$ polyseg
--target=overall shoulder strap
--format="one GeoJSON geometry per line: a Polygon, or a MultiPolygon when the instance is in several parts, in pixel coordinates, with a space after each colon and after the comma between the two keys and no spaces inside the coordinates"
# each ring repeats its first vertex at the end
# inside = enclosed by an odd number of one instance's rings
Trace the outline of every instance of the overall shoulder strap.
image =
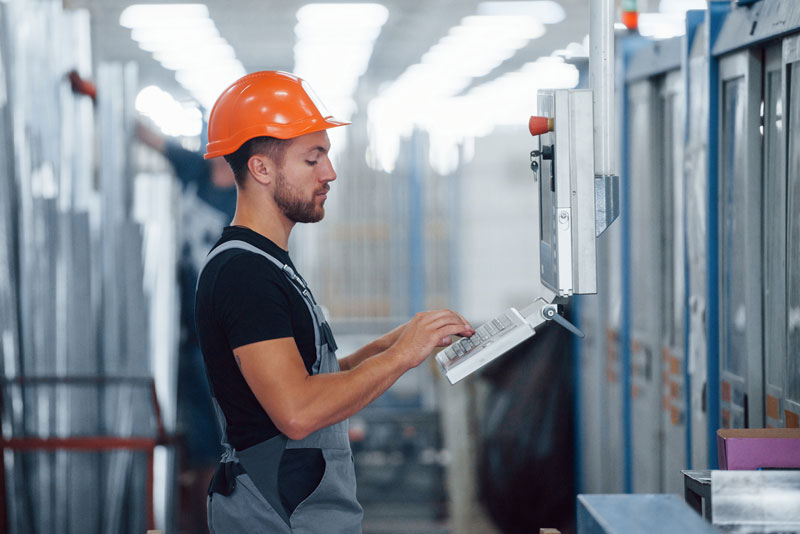
{"type": "Polygon", "coordinates": [[[199,272],[198,276],[198,280],[203,271],[213,258],[222,253],[229,250],[236,249],[244,250],[261,255],[266,258],[274,264],[280,269],[283,270],[285,264],[281,262],[276,258],[268,253],[253,245],[244,241],[238,240],[233,240],[224,243],[212,250],[205,259],[204,263],[199,272]]]}
{"type": "Polygon", "coordinates": [[[263,256],[279,268],[289,280],[292,286],[296,289],[307,306],[312,317],[312,321],[314,325],[315,343],[318,347],[321,340],[321,335],[324,335],[327,342],[333,345],[331,349],[335,350],[335,343],[329,327],[320,306],[315,303],[305,283],[293,270],[289,265],[282,262],[270,254],[251,244],[241,240],[231,240],[220,245],[211,251],[206,258],[198,274],[197,286],[199,286],[200,277],[208,264],[218,255],[226,251],[236,249],[243,250],[263,256]],[[322,329],[324,334],[319,333],[322,329]]]}

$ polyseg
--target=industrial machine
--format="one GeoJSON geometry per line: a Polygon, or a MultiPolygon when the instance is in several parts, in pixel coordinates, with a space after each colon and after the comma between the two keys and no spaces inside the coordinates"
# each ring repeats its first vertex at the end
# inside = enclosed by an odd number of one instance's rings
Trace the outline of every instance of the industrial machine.
{"type": "Polygon", "coordinates": [[[537,183],[540,208],[539,240],[541,282],[553,293],[540,296],[529,306],[521,310],[510,308],[478,328],[472,337],[461,339],[437,354],[436,359],[450,382],[454,384],[534,335],[536,328],[548,321],[554,321],[583,338],[583,333],[560,314],[557,306],[573,295],[597,293],[595,240],[618,215],[618,176],[596,173],[593,136],[593,92],[589,90],[544,90],[538,94],[539,109],[544,116],[530,118],[529,131],[538,139],[538,146],[530,154],[532,172],[537,183]]]}
{"type": "Polygon", "coordinates": [[[529,131],[538,141],[538,147],[530,152],[531,169],[538,184],[540,267],[541,282],[551,293],[540,296],[530,305],[521,310],[511,308],[479,327],[472,337],[459,340],[437,354],[436,359],[450,382],[454,384],[534,335],[536,328],[548,321],[554,321],[583,338],[583,333],[559,314],[558,306],[575,294],[593,294],[597,292],[596,239],[619,215],[619,177],[615,174],[614,150],[612,145],[614,69],[613,6],[611,0],[595,0],[591,3],[592,15],[590,65],[591,90],[541,90],[538,95],[539,116],[530,118],[529,131]]]}

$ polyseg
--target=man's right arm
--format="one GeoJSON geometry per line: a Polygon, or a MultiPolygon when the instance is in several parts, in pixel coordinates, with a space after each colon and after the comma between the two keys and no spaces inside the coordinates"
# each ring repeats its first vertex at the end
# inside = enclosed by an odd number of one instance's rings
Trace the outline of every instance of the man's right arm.
{"type": "Polygon", "coordinates": [[[404,323],[391,331],[365,345],[346,357],[339,359],[339,365],[342,370],[349,370],[359,365],[366,360],[385,351],[394,344],[405,329],[408,323],[404,323]]]}
{"type": "Polygon", "coordinates": [[[457,314],[448,310],[418,313],[405,327],[394,344],[380,353],[367,359],[347,370],[336,373],[309,375],[293,339],[285,338],[262,341],[234,349],[234,355],[245,379],[261,405],[281,432],[293,439],[300,439],[317,430],[343,420],[358,412],[385,391],[406,371],[420,364],[436,347],[450,344],[450,335],[471,335],[475,330],[457,314]]]}

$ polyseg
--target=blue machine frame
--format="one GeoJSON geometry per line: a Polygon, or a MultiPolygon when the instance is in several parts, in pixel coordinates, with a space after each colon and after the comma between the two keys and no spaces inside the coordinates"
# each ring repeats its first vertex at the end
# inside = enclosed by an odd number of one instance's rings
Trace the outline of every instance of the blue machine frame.
{"type": "MultiPolygon", "coordinates": [[[[721,359],[719,340],[721,325],[720,320],[721,232],[719,195],[721,184],[719,156],[720,152],[720,58],[738,50],[761,49],[767,43],[800,32],[800,2],[783,0],[764,0],[748,7],[732,5],[731,0],[711,0],[707,10],[687,12],[686,35],[675,42],[655,43],[637,36],[629,36],[618,39],[620,110],[620,141],[621,213],[621,254],[619,258],[621,275],[621,318],[619,326],[622,399],[621,411],[624,472],[624,491],[632,492],[634,466],[631,387],[632,355],[630,344],[632,316],[631,301],[632,265],[631,219],[630,164],[630,113],[626,80],[657,75],[671,69],[680,69],[684,80],[685,106],[684,125],[688,126],[690,119],[689,93],[690,75],[689,71],[690,53],[699,28],[704,32],[704,76],[708,82],[707,108],[705,174],[705,209],[707,269],[705,278],[706,318],[706,385],[704,401],[707,416],[705,422],[693,429],[691,422],[692,401],[698,398],[697,390],[692,397],[690,362],[689,260],[687,230],[687,209],[683,213],[684,278],[687,282],[684,290],[683,375],[685,382],[684,397],[687,409],[686,436],[686,469],[718,466],[716,432],[721,423],[720,397],[721,359]]],[[[586,402],[580,387],[584,369],[580,368],[582,344],[575,343],[576,425],[580,424],[582,413],[581,402],[586,402]]],[[[576,454],[577,488],[583,490],[588,467],[580,454],[576,454]]],[[[580,428],[576,428],[576,451],[594,442],[581,436],[580,428]]],[[[577,298],[576,317],[589,308],[585,298],[577,298]]],[[[688,142],[689,128],[684,127],[684,142],[688,142]]],[[[684,180],[684,198],[691,193],[684,180]]],[[[615,416],[618,407],[609,407],[615,416]]]]}

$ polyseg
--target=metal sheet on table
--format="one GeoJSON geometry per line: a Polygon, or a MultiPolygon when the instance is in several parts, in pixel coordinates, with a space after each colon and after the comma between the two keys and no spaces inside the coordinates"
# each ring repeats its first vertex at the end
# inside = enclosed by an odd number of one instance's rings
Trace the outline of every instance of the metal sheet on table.
{"type": "Polygon", "coordinates": [[[711,471],[712,516],[714,525],[722,526],[727,529],[736,528],[741,532],[756,533],[779,532],[797,532],[800,528],[800,471],[711,471]]]}

